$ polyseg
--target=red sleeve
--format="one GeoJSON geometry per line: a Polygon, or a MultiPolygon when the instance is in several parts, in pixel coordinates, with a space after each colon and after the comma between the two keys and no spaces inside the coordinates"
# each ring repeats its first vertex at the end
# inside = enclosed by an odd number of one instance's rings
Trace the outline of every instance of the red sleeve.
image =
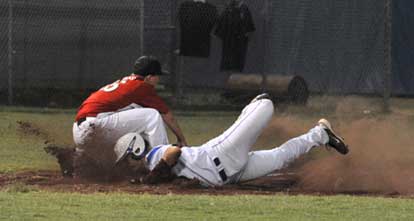
{"type": "Polygon", "coordinates": [[[146,107],[153,108],[157,110],[162,114],[165,114],[169,112],[170,111],[169,108],[162,98],[158,96],[155,90],[152,86],[151,86],[147,88],[146,92],[147,92],[143,97],[138,103],[140,105],[146,107]]]}

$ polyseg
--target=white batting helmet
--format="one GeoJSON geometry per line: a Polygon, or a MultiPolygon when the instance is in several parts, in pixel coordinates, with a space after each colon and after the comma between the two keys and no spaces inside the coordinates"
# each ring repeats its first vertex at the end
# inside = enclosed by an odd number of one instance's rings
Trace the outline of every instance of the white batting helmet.
{"type": "Polygon", "coordinates": [[[140,134],[135,132],[133,133],[128,133],[119,138],[115,145],[114,150],[114,151],[116,155],[116,162],[114,163],[117,163],[125,158],[128,154],[132,154],[133,158],[138,160],[145,156],[146,150],[146,144],[144,140],[140,134]]]}

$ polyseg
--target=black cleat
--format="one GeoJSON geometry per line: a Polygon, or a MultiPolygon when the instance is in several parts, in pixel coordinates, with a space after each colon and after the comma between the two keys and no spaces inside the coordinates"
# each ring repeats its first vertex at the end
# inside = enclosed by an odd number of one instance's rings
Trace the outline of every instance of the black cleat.
{"type": "Polygon", "coordinates": [[[263,93],[256,96],[256,97],[252,99],[250,103],[253,103],[259,100],[264,99],[270,99],[270,95],[266,93],[263,93]]]}
{"type": "Polygon", "coordinates": [[[348,146],[345,144],[344,139],[336,134],[332,128],[332,127],[329,121],[325,119],[321,118],[318,122],[319,125],[322,126],[327,133],[329,137],[329,140],[327,144],[325,145],[328,145],[336,150],[340,153],[345,155],[346,154],[349,152],[348,146]]]}

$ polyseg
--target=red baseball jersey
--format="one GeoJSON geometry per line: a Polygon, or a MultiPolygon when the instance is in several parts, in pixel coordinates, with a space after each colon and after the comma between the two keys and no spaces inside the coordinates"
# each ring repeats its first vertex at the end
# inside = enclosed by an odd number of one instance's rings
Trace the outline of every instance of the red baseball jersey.
{"type": "Polygon", "coordinates": [[[133,103],[146,107],[157,109],[162,114],[169,112],[169,108],[161,98],[157,94],[153,85],[144,82],[143,77],[133,74],[103,87],[99,90],[91,94],[82,104],[79,108],[75,121],[77,121],[82,118],[89,117],[94,117],[100,113],[116,111],[133,103]]]}

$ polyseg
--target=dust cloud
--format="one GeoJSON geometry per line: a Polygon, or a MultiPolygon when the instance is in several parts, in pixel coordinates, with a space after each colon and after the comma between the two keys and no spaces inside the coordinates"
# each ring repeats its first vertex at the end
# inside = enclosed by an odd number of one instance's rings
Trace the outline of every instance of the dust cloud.
{"type": "MultiPolygon", "coordinates": [[[[326,151],[324,147],[314,148],[308,156],[301,160],[302,163],[291,168],[299,177],[298,188],[304,191],[331,193],[371,193],[394,194],[414,194],[414,153],[413,134],[414,125],[412,117],[395,114],[381,115],[375,115],[370,113],[361,117],[341,118],[335,113],[330,120],[337,132],[344,137],[350,149],[348,155],[341,155],[334,150],[326,151]]],[[[272,142],[280,144],[290,138],[301,134],[313,126],[318,119],[312,119],[303,117],[282,116],[274,118],[259,140],[260,144],[267,145],[272,142]]]]}

